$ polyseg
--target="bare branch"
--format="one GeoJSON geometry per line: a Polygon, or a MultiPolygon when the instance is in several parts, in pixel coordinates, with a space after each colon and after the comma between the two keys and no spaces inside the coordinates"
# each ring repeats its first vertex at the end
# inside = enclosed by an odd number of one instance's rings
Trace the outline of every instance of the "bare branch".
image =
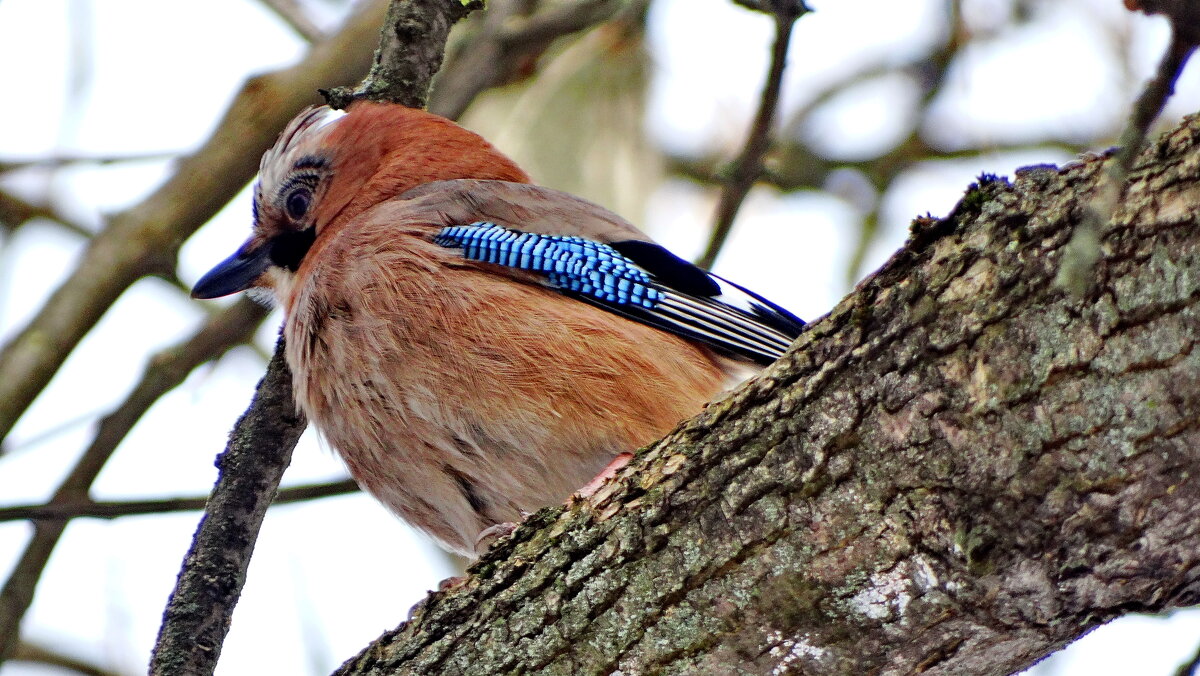
{"type": "Polygon", "coordinates": [[[0,189],[0,229],[14,231],[29,221],[38,218],[44,218],[60,225],[69,232],[88,239],[94,235],[90,230],[68,218],[50,205],[44,204],[34,204],[0,189]]]}
{"type": "Polygon", "coordinates": [[[1096,268],[1105,296],[1080,303],[1050,284],[1070,231],[1103,170],[1098,157],[1060,169],[1041,167],[975,186],[947,218],[919,222],[906,246],[827,316],[814,323],[778,363],[650,448],[592,497],[538,512],[494,547],[460,584],[429,596],[405,622],[342,666],[339,674],[860,673],[1001,674],[1015,672],[1116,615],[1194,604],[1200,593],[1200,484],[1188,479],[1200,453],[1200,278],[1191,273],[1200,257],[1200,230],[1189,206],[1200,183],[1200,119],[1193,118],[1146,153],[1120,211],[1104,228],[1105,258],[1096,268]]]}
{"type": "Polygon", "coordinates": [[[697,262],[700,267],[711,268],[731,230],[734,219],[743,201],[762,171],[762,160],[770,145],[769,138],[772,124],[778,104],[788,48],[795,21],[808,10],[802,2],[779,2],[770,3],[776,26],[776,35],[772,51],[772,59],[755,118],[742,152],[729,170],[729,176],[717,207],[715,221],[706,249],[697,262]]]}
{"type": "Polygon", "coordinates": [[[429,110],[452,119],[459,117],[478,94],[488,88],[510,80],[530,57],[541,53],[555,40],[566,35],[583,31],[612,17],[629,3],[623,0],[580,0],[575,3],[557,6],[524,19],[518,17],[518,2],[494,2],[483,17],[478,36],[462,45],[453,55],[439,74],[429,102],[429,110]]]}
{"type": "Polygon", "coordinates": [[[47,157],[23,159],[8,159],[0,158],[0,174],[29,169],[56,169],[75,164],[88,164],[102,166],[112,164],[165,161],[179,157],[183,153],[175,152],[148,152],[146,153],[108,156],[72,155],[58,155],[47,157]]]}
{"type": "Polygon", "coordinates": [[[36,643],[21,642],[17,646],[12,657],[13,661],[21,661],[44,665],[86,676],[119,676],[118,672],[111,671],[36,643]]]}
{"type": "MultiPolygon", "coordinates": [[[[87,499],[74,502],[47,503],[34,505],[24,505],[0,508],[0,522],[27,519],[42,521],[62,521],[82,517],[112,519],[127,516],[201,510],[205,508],[209,496],[198,496],[149,500],[98,502],[87,499]]],[[[360,488],[353,480],[347,479],[340,481],[280,489],[271,505],[286,504],[357,492],[360,488]]]]}
{"type": "Polygon", "coordinates": [[[322,92],[330,106],[341,109],[358,99],[390,102],[417,108],[424,107],[428,96],[429,84],[442,65],[445,42],[454,23],[476,9],[482,8],[483,0],[442,0],[442,5],[437,8],[415,0],[411,2],[394,1],[390,3],[371,69],[365,79],[355,88],[342,87],[322,92]]]}
{"type": "Polygon", "coordinates": [[[111,218],[107,226],[91,240],[77,267],[52,295],[26,327],[0,350],[0,441],[4,438],[38,393],[45,387],[74,347],[124,291],[143,275],[171,272],[180,244],[223,206],[257,171],[259,158],[289,119],[304,105],[318,102],[316,88],[334,82],[352,81],[368,68],[372,37],[384,12],[383,2],[371,2],[359,9],[336,34],[314,45],[304,59],[297,65],[249,80],[232,103],[215,132],[196,153],[181,160],[174,175],[141,203],[111,218]]]}
{"type": "MultiPolygon", "coordinates": [[[[227,309],[210,318],[192,337],[150,359],[141,380],[120,406],[101,421],[95,438],[52,497],[50,505],[75,504],[86,499],[90,486],[119,444],[150,406],[164,394],[179,385],[195,367],[223,354],[228,350],[251,339],[254,331],[266,313],[265,309],[248,299],[242,299],[227,309]]],[[[20,622],[33,598],[35,587],[52,552],[67,524],[63,521],[34,521],[35,532],[0,593],[0,662],[9,655],[16,643],[20,622]]]]}
{"type": "Polygon", "coordinates": [[[275,14],[300,37],[309,42],[314,42],[322,38],[323,33],[309,18],[304,9],[297,0],[259,0],[275,14]]]}
{"type": "Polygon", "coordinates": [[[1155,77],[1148,81],[1130,113],[1129,119],[1119,141],[1120,146],[1115,159],[1106,166],[1106,180],[1099,185],[1095,195],[1086,207],[1085,216],[1074,230],[1054,284],[1069,291],[1077,297],[1083,297],[1092,287],[1094,281],[1093,268],[1101,256],[1099,236],[1103,224],[1109,220],[1123,198],[1129,173],[1144,144],[1150,126],[1160,113],[1174,90],[1174,85],[1196,46],[1192,30],[1185,30],[1177,23],[1173,23],[1172,39],[1159,64],[1155,77]]]}
{"type": "Polygon", "coordinates": [[[164,613],[164,619],[151,657],[150,674],[167,676],[176,674],[205,675],[214,671],[236,602],[239,598],[259,528],[306,423],[292,397],[290,375],[283,353],[283,341],[280,337],[276,353],[256,391],[255,401],[236,425],[225,450],[218,458],[219,477],[164,613]]]}

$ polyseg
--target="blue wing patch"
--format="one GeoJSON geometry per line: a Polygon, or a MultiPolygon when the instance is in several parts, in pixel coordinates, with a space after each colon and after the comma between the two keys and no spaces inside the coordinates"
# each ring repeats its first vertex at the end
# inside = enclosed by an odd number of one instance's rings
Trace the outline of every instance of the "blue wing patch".
{"type": "Polygon", "coordinates": [[[751,292],[692,265],[653,242],[629,241],[606,244],[580,237],[527,233],[482,221],[468,225],[444,227],[433,240],[439,246],[462,249],[464,258],[544,274],[551,285],[606,309],[675,334],[707,343],[723,352],[738,355],[765,365],[781,356],[804,328],[804,322],[784,309],[751,292]]]}
{"type": "Polygon", "coordinates": [[[543,273],[552,285],[604,302],[653,309],[663,296],[653,287],[651,276],[610,246],[580,237],[544,235],[515,231],[488,222],[477,222],[466,226],[451,226],[442,229],[434,241],[441,246],[461,248],[468,259],[543,273]]]}

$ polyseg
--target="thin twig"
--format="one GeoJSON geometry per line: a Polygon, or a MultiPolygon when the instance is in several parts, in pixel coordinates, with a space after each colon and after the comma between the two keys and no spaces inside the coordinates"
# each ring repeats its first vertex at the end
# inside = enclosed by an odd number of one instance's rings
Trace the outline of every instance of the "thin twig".
{"type": "Polygon", "coordinates": [[[1196,46],[1187,32],[1173,24],[1172,39],[1160,62],[1155,76],[1147,83],[1132,109],[1126,126],[1120,137],[1120,149],[1113,161],[1106,166],[1106,179],[1100,182],[1094,195],[1085,208],[1083,217],[1076,226],[1070,240],[1064,249],[1054,285],[1066,290],[1076,297],[1084,297],[1092,287],[1094,276],[1093,269],[1101,255],[1100,230],[1111,218],[1122,200],[1130,172],[1144,145],[1149,128],[1161,112],[1174,91],[1174,85],[1196,46]]]}
{"type": "Polygon", "coordinates": [[[118,676],[118,672],[108,670],[77,658],[52,649],[43,645],[25,642],[21,642],[17,646],[12,657],[13,661],[21,661],[54,667],[55,672],[63,670],[86,676],[118,676]]]}
{"type": "MultiPolygon", "coordinates": [[[[1079,154],[1084,148],[1055,142],[1030,145],[998,145],[987,148],[966,148],[951,150],[940,150],[930,146],[918,136],[898,146],[886,155],[860,160],[835,161],[817,154],[802,144],[786,144],[780,146],[780,154],[786,161],[763,171],[759,181],[785,193],[816,189],[822,186],[832,171],[839,169],[851,169],[870,178],[884,180],[896,173],[899,168],[911,165],[916,159],[938,161],[973,159],[996,153],[1014,152],[1079,154]]],[[[679,177],[708,186],[718,186],[723,184],[719,158],[711,157],[696,158],[669,154],[665,159],[668,170],[679,177]]]]}
{"type": "MultiPolygon", "coordinates": [[[[122,440],[147,410],[164,394],[179,385],[194,368],[223,354],[230,349],[251,339],[256,328],[266,313],[265,309],[246,298],[211,318],[190,338],[150,359],[142,378],[122,404],[100,422],[95,438],[52,497],[50,505],[75,504],[87,499],[90,486],[122,440]]],[[[20,621],[32,601],[35,587],[56,544],[66,526],[66,521],[34,521],[35,532],[0,593],[0,660],[9,655],[16,643],[20,621]]]]}
{"type": "Polygon", "coordinates": [[[36,204],[32,203],[5,191],[0,191],[0,229],[12,232],[31,220],[39,218],[45,219],[58,224],[68,231],[81,237],[88,238],[92,237],[94,233],[87,228],[73,221],[48,204],[36,204]]]}
{"type": "Polygon", "coordinates": [[[517,3],[493,3],[485,16],[477,38],[466,43],[456,51],[439,74],[429,102],[429,111],[456,120],[481,91],[509,80],[528,61],[528,57],[542,52],[555,40],[564,36],[584,31],[607,20],[629,5],[626,0],[581,0],[572,4],[557,6],[527,18],[519,19],[517,3]]]}
{"type": "Polygon", "coordinates": [[[323,32],[311,21],[301,5],[295,0],[260,0],[265,6],[275,14],[300,37],[309,42],[315,42],[323,37],[323,32]]]}
{"type": "Polygon", "coordinates": [[[22,159],[0,158],[0,174],[27,169],[56,169],[75,164],[88,164],[102,166],[112,164],[165,161],[178,158],[182,153],[176,152],[148,152],[123,155],[102,156],[98,155],[71,155],[65,154],[46,157],[22,159]]]}
{"type": "Polygon", "coordinates": [[[1124,184],[1125,179],[1141,149],[1151,125],[1160,114],[1169,98],[1173,95],[1176,81],[1197,46],[1186,38],[1182,32],[1176,29],[1172,34],[1172,39],[1160,62],[1155,76],[1148,81],[1132,110],[1129,121],[1119,140],[1120,149],[1109,173],[1118,184],[1124,184]]]}
{"type": "MultiPolygon", "coordinates": [[[[29,519],[43,521],[63,521],[81,517],[105,519],[113,519],[127,516],[203,510],[209,497],[196,496],[147,500],[97,502],[87,499],[74,502],[48,503],[33,505],[24,505],[0,508],[0,522],[29,519]]],[[[285,504],[353,493],[360,490],[354,480],[346,479],[341,481],[284,488],[279,491],[271,505],[285,504]]]]}
{"type": "Polygon", "coordinates": [[[770,145],[769,138],[772,124],[778,105],[787,53],[795,21],[807,11],[803,2],[771,2],[776,26],[776,32],[770,67],[760,100],[759,107],[743,150],[730,169],[728,179],[717,206],[714,225],[707,247],[696,264],[704,268],[711,268],[729,235],[735,217],[748,193],[762,171],[763,159],[770,145]]]}

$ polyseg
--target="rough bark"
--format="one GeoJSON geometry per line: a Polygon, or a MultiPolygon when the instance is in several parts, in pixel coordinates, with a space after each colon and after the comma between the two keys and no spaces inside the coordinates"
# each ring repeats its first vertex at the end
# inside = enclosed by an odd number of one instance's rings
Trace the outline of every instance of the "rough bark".
{"type": "Polygon", "coordinates": [[[1116,615],[1195,603],[1200,585],[1200,379],[1200,354],[1192,350],[1200,333],[1200,118],[1193,118],[1151,146],[1135,169],[1123,204],[1100,232],[1102,253],[1085,296],[1070,294],[1054,284],[1063,251],[1106,158],[1092,157],[1064,168],[1036,167],[1019,172],[1013,182],[983,178],[945,220],[919,219],[905,248],[806,333],[782,361],[654,446],[594,497],[537,514],[475,566],[467,581],[425,600],[410,619],[343,666],[341,674],[695,674],[866,673],[1001,674],[1020,669],[1116,615]]]}
{"type": "MultiPolygon", "coordinates": [[[[307,421],[293,400],[288,367],[279,348],[255,392],[255,400],[265,400],[250,407],[233,428],[226,450],[216,457],[219,476],[166,607],[159,635],[150,658],[149,673],[156,676],[213,674],[245,579],[256,536],[307,421]],[[276,415],[274,411],[288,411],[292,414],[276,415]]],[[[282,348],[282,336],[277,345],[282,348]]]]}

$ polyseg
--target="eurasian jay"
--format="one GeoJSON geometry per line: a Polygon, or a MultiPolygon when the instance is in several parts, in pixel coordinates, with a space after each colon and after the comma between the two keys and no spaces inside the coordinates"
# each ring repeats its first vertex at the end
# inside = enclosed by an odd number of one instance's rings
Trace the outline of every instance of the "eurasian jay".
{"type": "Polygon", "coordinates": [[[522,170],[479,136],[431,113],[395,105],[358,102],[342,117],[323,107],[306,110],[290,123],[263,159],[254,199],[252,235],[240,249],[197,282],[192,296],[210,299],[254,287],[268,287],[285,312],[286,351],[298,404],[342,458],[359,484],[392,510],[451,550],[474,558],[483,535],[542,507],[561,502],[621,455],[655,440],[730,386],[782,355],[804,324],[788,311],[669,252],[615,214],[570,194],[534,185],[522,170]]]}

